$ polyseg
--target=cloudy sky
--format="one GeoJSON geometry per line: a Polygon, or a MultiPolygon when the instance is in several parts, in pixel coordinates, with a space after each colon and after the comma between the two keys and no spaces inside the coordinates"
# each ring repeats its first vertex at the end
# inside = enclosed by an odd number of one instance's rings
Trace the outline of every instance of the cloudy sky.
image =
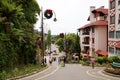
{"type": "MultiPolygon", "coordinates": [[[[87,20],[88,17],[90,12],[90,6],[96,6],[94,7],[99,8],[101,6],[105,6],[105,8],[108,8],[108,1],[110,0],[37,0],[38,4],[39,2],[40,7],[43,7],[43,11],[47,10],[45,9],[50,9],[54,10],[54,11],[56,14],[57,22],[54,22],[53,19],[55,17],[53,14],[53,18],[45,20],[44,21],[44,27],[46,30],[50,29],[52,34],[54,34],[58,35],[60,33],[76,33],[77,31],[77,29],[86,24],[89,23],[87,20]]],[[[36,28],[34,29],[39,29],[40,25],[40,21],[39,20],[36,24],[36,28]]]]}

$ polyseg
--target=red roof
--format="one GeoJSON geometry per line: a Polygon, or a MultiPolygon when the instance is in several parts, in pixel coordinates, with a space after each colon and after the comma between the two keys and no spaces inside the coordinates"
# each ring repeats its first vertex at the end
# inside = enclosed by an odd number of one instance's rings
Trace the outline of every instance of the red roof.
{"type": "MultiPolygon", "coordinates": [[[[106,9],[101,7],[99,8],[98,8],[92,11],[94,13],[102,13],[106,15],[108,14],[108,9],[106,9]]],[[[89,21],[90,19],[90,15],[87,20],[89,21]]]]}
{"type": "Polygon", "coordinates": [[[116,48],[120,48],[120,44],[119,42],[116,46],[116,48]]]}
{"type": "Polygon", "coordinates": [[[108,25],[108,21],[102,20],[98,20],[100,21],[93,22],[85,25],[78,29],[82,29],[93,26],[107,26],[108,25]]]}
{"type": "Polygon", "coordinates": [[[108,52],[100,50],[97,50],[96,53],[97,54],[104,56],[107,56],[108,54],[108,52]]]}
{"type": "Polygon", "coordinates": [[[104,14],[108,14],[108,9],[103,8],[100,8],[96,9],[92,11],[93,13],[96,12],[102,12],[104,14]]]}

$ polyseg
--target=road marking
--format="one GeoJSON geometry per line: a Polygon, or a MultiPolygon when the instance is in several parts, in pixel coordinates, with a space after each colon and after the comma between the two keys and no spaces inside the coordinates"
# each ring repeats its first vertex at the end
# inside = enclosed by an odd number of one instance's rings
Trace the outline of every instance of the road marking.
{"type": "Polygon", "coordinates": [[[87,70],[86,73],[90,76],[95,77],[93,78],[97,78],[105,80],[112,80],[110,79],[109,79],[102,77],[90,74],[90,70],[87,70]]]}
{"type": "Polygon", "coordinates": [[[115,77],[103,74],[101,69],[100,71],[97,72],[103,76],[108,77],[109,77],[113,79],[120,80],[120,78],[115,77]]]}
{"type": "Polygon", "coordinates": [[[43,76],[39,78],[38,78],[34,80],[39,80],[47,77],[55,73],[59,68],[59,65],[55,70],[50,73],[43,76]]]}

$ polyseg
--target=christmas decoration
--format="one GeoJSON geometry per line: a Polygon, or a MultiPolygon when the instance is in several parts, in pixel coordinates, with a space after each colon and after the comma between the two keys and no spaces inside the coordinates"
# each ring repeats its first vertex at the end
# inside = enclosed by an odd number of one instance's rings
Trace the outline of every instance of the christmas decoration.
{"type": "Polygon", "coordinates": [[[53,15],[53,14],[52,10],[48,9],[44,12],[44,16],[48,19],[50,19],[53,15]]]}
{"type": "Polygon", "coordinates": [[[60,37],[63,38],[64,38],[64,33],[60,33],[60,37]]]}

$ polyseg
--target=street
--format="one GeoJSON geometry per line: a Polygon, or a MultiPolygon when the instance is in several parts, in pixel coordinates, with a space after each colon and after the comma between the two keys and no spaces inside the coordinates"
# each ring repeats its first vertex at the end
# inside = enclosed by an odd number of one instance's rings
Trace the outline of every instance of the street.
{"type": "Polygon", "coordinates": [[[83,66],[80,64],[66,64],[65,67],[61,67],[60,64],[59,66],[57,62],[53,62],[53,64],[49,66],[49,68],[45,70],[30,76],[24,78],[18,79],[21,80],[120,80],[120,78],[114,77],[109,76],[102,73],[102,70],[105,68],[103,67],[95,67],[95,69],[93,69],[89,66],[83,66]]]}

